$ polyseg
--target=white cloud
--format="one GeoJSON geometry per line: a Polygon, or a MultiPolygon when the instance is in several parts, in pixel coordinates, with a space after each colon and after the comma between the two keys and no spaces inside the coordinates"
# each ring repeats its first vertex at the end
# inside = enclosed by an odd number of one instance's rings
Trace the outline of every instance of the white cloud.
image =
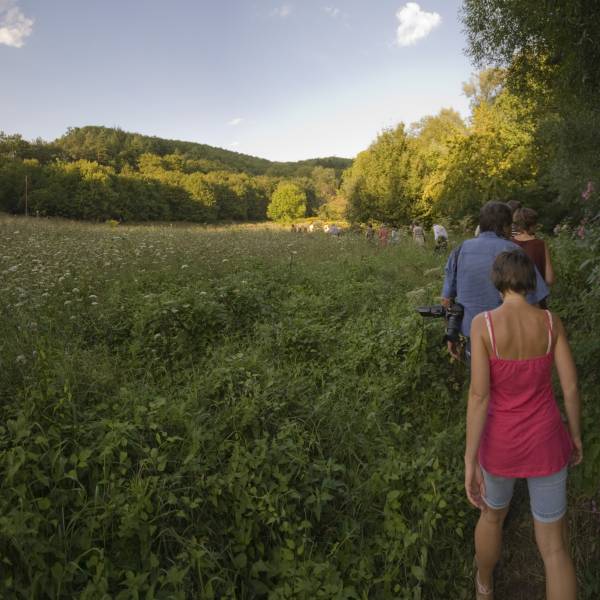
{"type": "Polygon", "coordinates": [[[228,122],[227,124],[231,126],[236,126],[242,123],[244,119],[240,117],[236,117],[228,122]]]}
{"type": "Polygon", "coordinates": [[[339,8],[329,6],[325,6],[324,8],[323,6],[323,11],[333,18],[338,18],[336,17],[340,16],[341,12],[339,8]]]}
{"type": "Polygon", "coordinates": [[[239,147],[240,146],[240,142],[238,141],[234,141],[230,143],[230,147],[235,148],[239,147]]]}
{"type": "Polygon", "coordinates": [[[14,47],[19,48],[23,46],[25,42],[25,38],[32,34],[33,28],[33,20],[25,16],[17,6],[15,0],[0,0],[0,44],[3,44],[14,47]]]}
{"type": "Polygon", "coordinates": [[[413,2],[409,2],[399,9],[396,14],[399,21],[397,32],[397,44],[401,46],[408,46],[427,36],[431,31],[441,23],[441,17],[438,13],[423,11],[417,3],[413,2]]]}
{"type": "Polygon", "coordinates": [[[271,13],[271,17],[272,16],[283,18],[288,17],[292,12],[293,8],[291,4],[284,4],[274,9],[271,13]]]}

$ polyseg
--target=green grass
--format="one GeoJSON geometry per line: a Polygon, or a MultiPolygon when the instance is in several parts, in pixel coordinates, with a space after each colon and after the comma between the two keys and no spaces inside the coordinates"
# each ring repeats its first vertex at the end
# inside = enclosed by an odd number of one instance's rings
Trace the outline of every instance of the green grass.
{"type": "MultiPolygon", "coordinates": [[[[0,389],[0,595],[9,598],[453,598],[470,598],[473,512],[467,506],[462,487],[465,370],[449,362],[441,346],[442,323],[421,321],[413,306],[434,301],[439,292],[444,259],[407,241],[382,249],[359,237],[298,234],[272,227],[115,227],[5,218],[0,223],[0,355],[3,383],[0,389]]],[[[590,554],[578,553],[578,570],[587,590],[599,584],[592,568],[599,551],[596,545],[590,554]]],[[[589,506],[596,469],[576,481],[575,506],[589,506]]],[[[589,543],[598,532],[598,521],[591,512],[580,543],[589,543]]],[[[582,326],[576,342],[584,351],[591,338],[582,326]]],[[[570,285],[588,286],[583,278],[570,285]]]]}

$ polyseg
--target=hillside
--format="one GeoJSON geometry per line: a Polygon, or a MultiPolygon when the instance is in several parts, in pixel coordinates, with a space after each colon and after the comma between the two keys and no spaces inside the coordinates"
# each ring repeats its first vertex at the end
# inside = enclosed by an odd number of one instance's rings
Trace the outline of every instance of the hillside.
{"type": "Polygon", "coordinates": [[[199,222],[265,220],[273,191],[285,181],[292,182],[305,198],[305,215],[327,216],[338,208],[333,202],[337,196],[343,171],[352,164],[351,160],[337,157],[319,158],[295,162],[275,162],[198,143],[171,140],[125,132],[120,129],[90,126],[70,129],[65,135],[52,142],[40,140],[26,141],[19,135],[6,135],[0,132],[0,210],[10,213],[26,213],[96,221],[111,219],[122,221],[173,220],[199,222]]]}
{"type": "Polygon", "coordinates": [[[197,161],[196,170],[201,172],[220,171],[242,172],[254,175],[265,175],[281,177],[293,177],[310,176],[312,169],[317,166],[335,169],[337,176],[352,164],[352,159],[333,157],[318,158],[294,162],[277,162],[195,142],[173,140],[127,132],[120,129],[95,126],[69,128],[65,135],[55,140],[54,144],[61,149],[73,160],[83,159],[93,161],[120,169],[125,165],[135,167],[140,156],[145,153],[162,156],[177,154],[190,161],[197,161]]]}

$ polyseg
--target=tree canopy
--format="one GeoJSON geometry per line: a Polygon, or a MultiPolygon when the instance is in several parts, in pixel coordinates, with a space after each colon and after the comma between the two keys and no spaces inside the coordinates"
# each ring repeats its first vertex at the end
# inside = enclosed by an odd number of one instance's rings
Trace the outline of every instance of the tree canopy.
{"type": "Polygon", "coordinates": [[[271,219],[277,221],[290,221],[304,217],[307,209],[307,200],[306,193],[297,184],[290,182],[280,182],[272,196],[271,201],[267,209],[267,216],[271,219]]]}

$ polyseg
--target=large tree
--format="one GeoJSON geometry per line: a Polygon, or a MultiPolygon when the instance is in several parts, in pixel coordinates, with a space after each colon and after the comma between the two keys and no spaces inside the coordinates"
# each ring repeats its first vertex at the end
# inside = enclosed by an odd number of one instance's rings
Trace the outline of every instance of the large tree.
{"type": "Polygon", "coordinates": [[[462,15],[468,38],[468,51],[478,65],[493,65],[507,68],[507,85],[512,92],[536,105],[537,119],[536,143],[539,155],[544,157],[539,176],[540,187],[546,189],[548,198],[555,197],[569,213],[576,213],[581,207],[581,190],[586,189],[589,181],[594,181],[598,190],[598,172],[600,168],[600,153],[597,141],[600,134],[600,68],[600,6],[597,0],[464,0],[462,15]]]}
{"type": "Polygon", "coordinates": [[[363,151],[357,156],[353,165],[345,174],[343,184],[344,194],[348,201],[348,215],[351,220],[364,222],[371,219],[396,223],[405,223],[412,217],[416,196],[414,186],[411,180],[411,154],[410,141],[402,123],[395,128],[383,131],[367,150],[363,151]]]}
{"type": "Polygon", "coordinates": [[[307,205],[307,200],[306,193],[297,184],[289,182],[280,182],[274,192],[267,210],[267,216],[271,219],[277,221],[288,221],[304,217],[306,213],[307,205]]]}

